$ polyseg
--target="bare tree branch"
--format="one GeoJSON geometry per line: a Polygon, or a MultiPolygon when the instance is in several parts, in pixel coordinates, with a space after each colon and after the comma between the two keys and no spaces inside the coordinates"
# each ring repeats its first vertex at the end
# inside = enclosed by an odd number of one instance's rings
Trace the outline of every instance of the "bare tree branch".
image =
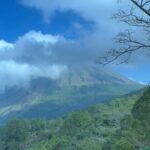
{"type": "Polygon", "coordinates": [[[146,39],[142,40],[137,38],[135,38],[135,34],[130,31],[127,31],[119,33],[117,37],[115,38],[115,42],[119,44],[120,46],[120,48],[116,49],[112,49],[107,52],[105,56],[100,58],[99,63],[106,65],[113,62],[118,59],[121,58],[123,58],[123,62],[122,60],[121,63],[126,63],[128,62],[131,55],[136,52],[145,50],[150,51],[150,0],[130,0],[134,5],[135,6],[142,12],[140,16],[140,14],[135,12],[135,9],[131,8],[132,9],[128,12],[121,10],[116,14],[112,17],[118,20],[131,26],[142,27],[145,32],[145,34],[141,36],[145,38],[146,39]],[[143,14],[145,15],[142,15],[143,14]]]}
{"type": "Polygon", "coordinates": [[[134,4],[140,9],[142,10],[140,11],[142,11],[147,15],[150,17],[150,7],[149,9],[150,1],[148,0],[146,0],[144,3],[144,0],[129,0],[134,4]],[[147,9],[147,7],[148,7],[148,8],[147,9]]]}
{"type": "Polygon", "coordinates": [[[124,57],[124,60],[120,63],[127,63],[131,54],[139,50],[144,50],[142,49],[149,50],[150,52],[150,46],[149,44],[145,44],[137,40],[133,39],[130,32],[126,33],[122,33],[118,34],[118,37],[116,39],[117,42],[124,45],[128,45],[124,47],[123,47],[118,50],[116,49],[111,49],[110,52],[109,50],[105,56],[100,58],[100,63],[104,65],[106,65],[112,62],[113,62],[122,56],[126,55],[128,57],[124,57]]]}
{"type": "Polygon", "coordinates": [[[122,10],[121,10],[116,14],[112,17],[115,19],[117,19],[117,20],[125,23],[132,26],[143,27],[147,27],[145,28],[150,27],[150,19],[148,18],[146,18],[142,16],[138,16],[134,14],[133,9],[131,9],[130,12],[126,12],[122,10]]]}

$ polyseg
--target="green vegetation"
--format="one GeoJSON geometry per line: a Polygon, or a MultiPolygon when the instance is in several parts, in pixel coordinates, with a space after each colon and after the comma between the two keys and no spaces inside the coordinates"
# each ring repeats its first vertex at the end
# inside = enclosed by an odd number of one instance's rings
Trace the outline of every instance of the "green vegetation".
{"type": "MultiPolygon", "coordinates": [[[[120,98],[113,101],[107,104],[102,104],[91,107],[89,109],[75,113],[72,113],[62,118],[50,121],[42,119],[38,120],[14,120],[10,121],[4,126],[0,127],[0,150],[112,150],[134,150],[138,146],[129,140],[139,133],[131,132],[129,131],[133,128],[130,127],[133,122],[133,116],[131,115],[131,111],[134,105],[133,113],[135,110],[139,101],[136,103],[140,96],[135,94],[126,98],[120,98]]],[[[146,140],[147,138],[145,131],[145,137],[141,136],[136,136],[138,139],[143,138],[145,141],[144,146],[139,147],[147,149],[148,144],[146,140]]],[[[139,124],[137,128],[141,125],[139,124]]]]}
{"type": "Polygon", "coordinates": [[[111,137],[109,141],[106,145],[109,146],[109,149],[116,150],[124,150],[122,149],[129,150],[138,150],[136,149],[143,150],[150,150],[150,86],[144,93],[142,97],[136,102],[132,110],[131,114],[125,116],[121,121],[121,128],[111,137]],[[113,143],[112,141],[113,138],[113,143]]]}

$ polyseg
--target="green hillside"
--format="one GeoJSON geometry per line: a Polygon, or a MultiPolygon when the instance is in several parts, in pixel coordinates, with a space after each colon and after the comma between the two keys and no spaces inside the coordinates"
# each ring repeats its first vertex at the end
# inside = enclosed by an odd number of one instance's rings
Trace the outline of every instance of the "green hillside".
{"type": "Polygon", "coordinates": [[[143,95],[142,92],[123,98],[116,99],[106,104],[96,105],[85,110],[75,113],[68,114],[67,116],[56,119],[50,121],[42,119],[38,120],[13,120],[9,122],[4,126],[0,127],[0,149],[5,150],[112,150],[142,150],[148,150],[147,148],[150,142],[149,139],[149,116],[146,114],[149,114],[149,110],[150,90],[147,90],[143,95]]]}
{"type": "Polygon", "coordinates": [[[16,117],[19,118],[55,118],[63,115],[70,112],[83,109],[96,104],[109,101],[117,97],[122,96],[134,91],[141,89],[143,86],[120,75],[109,70],[100,69],[96,67],[91,68],[86,68],[78,70],[71,70],[65,73],[57,80],[51,80],[47,78],[38,78],[31,81],[29,86],[25,89],[16,87],[7,88],[4,94],[0,94],[0,121],[3,122],[8,119],[16,117]]]}
{"type": "Polygon", "coordinates": [[[144,93],[142,97],[136,102],[130,114],[125,116],[121,121],[121,128],[110,138],[108,143],[106,145],[105,149],[116,150],[150,150],[150,86],[144,93]]]}

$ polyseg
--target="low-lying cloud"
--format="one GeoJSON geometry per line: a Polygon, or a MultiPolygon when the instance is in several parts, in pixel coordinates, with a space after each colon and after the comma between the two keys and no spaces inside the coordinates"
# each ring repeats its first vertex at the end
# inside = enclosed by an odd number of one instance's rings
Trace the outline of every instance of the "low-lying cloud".
{"type": "Polygon", "coordinates": [[[54,65],[45,67],[32,66],[27,64],[20,64],[16,62],[12,61],[1,61],[0,64],[0,81],[1,85],[0,88],[0,92],[2,92],[4,91],[6,87],[16,86],[17,87],[27,87],[31,79],[33,79],[39,77],[44,77],[48,78],[55,79],[59,78],[60,74],[67,69],[65,66],[54,65]]]}
{"type": "Polygon", "coordinates": [[[63,72],[67,71],[71,67],[81,67],[81,66],[93,64],[94,61],[99,54],[100,53],[99,48],[97,48],[98,41],[92,41],[92,37],[87,37],[81,40],[70,40],[58,35],[44,34],[39,31],[32,30],[24,35],[19,37],[14,43],[9,43],[3,40],[0,40],[0,80],[1,84],[0,89],[3,92],[6,87],[13,86],[23,86],[23,87],[27,86],[31,79],[42,77],[46,77],[54,80],[59,78],[63,72]]]}
{"type": "Polygon", "coordinates": [[[59,78],[62,73],[67,70],[67,66],[65,64],[61,64],[50,60],[53,52],[53,48],[56,43],[64,40],[63,37],[58,36],[54,36],[46,34],[45,35],[40,32],[30,31],[30,32],[21,37],[19,37],[17,41],[13,43],[9,43],[3,40],[0,40],[0,81],[1,85],[0,87],[0,91],[4,91],[6,87],[15,86],[20,86],[25,87],[29,84],[30,80],[36,78],[40,77],[44,77],[49,78],[54,80],[59,78]]]}

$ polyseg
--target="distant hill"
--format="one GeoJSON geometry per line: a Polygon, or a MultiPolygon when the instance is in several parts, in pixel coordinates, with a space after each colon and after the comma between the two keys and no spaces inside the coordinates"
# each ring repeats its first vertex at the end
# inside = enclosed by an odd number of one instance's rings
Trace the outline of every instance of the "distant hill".
{"type": "Polygon", "coordinates": [[[144,86],[109,70],[106,70],[95,67],[91,68],[86,68],[82,69],[70,70],[62,75],[58,80],[53,80],[46,78],[38,78],[30,81],[30,85],[26,89],[14,87],[6,89],[5,93],[0,94],[0,120],[2,121],[12,117],[27,118],[53,118],[61,116],[68,112],[82,109],[95,104],[108,101],[116,97],[122,96],[140,89],[144,86]]]}

